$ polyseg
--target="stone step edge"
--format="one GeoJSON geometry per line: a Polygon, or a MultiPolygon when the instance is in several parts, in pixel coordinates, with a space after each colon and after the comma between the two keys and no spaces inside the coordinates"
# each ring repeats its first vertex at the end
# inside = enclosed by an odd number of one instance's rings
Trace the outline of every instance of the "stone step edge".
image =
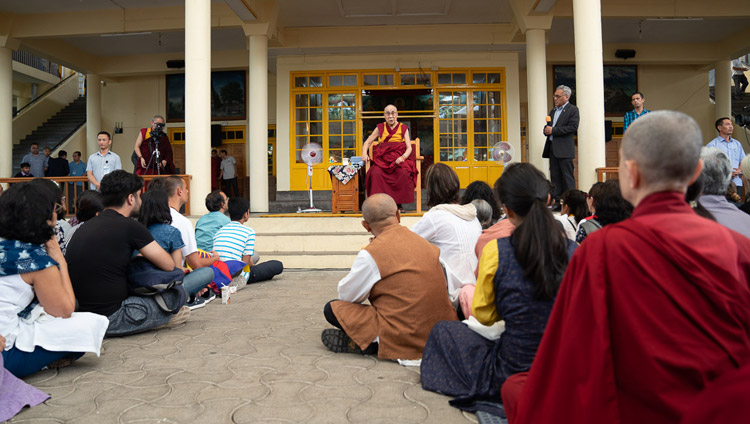
{"type": "Polygon", "coordinates": [[[370,234],[366,232],[299,232],[256,232],[256,237],[261,236],[267,237],[276,236],[292,236],[296,237],[307,236],[365,236],[370,234]]]}

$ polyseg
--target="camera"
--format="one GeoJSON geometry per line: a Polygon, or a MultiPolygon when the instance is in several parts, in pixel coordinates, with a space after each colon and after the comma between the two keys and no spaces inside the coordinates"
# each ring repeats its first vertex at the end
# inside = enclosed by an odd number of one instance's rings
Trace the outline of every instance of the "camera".
{"type": "Polygon", "coordinates": [[[157,139],[165,135],[164,131],[165,125],[165,123],[155,123],[154,128],[151,132],[151,137],[155,139],[157,139]]]}

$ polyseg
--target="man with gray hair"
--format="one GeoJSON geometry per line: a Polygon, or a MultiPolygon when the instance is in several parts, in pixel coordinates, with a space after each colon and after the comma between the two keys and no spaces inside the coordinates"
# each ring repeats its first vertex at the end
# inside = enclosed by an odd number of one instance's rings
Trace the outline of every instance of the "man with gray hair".
{"type": "Polygon", "coordinates": [[[703,194],[699,199],[700,203],[716,218],[717,222],[750,238],[750,215],[743,212],[727,200],[725,196],[732,178],[732,165],[728,156],[720,148],[706,147],[701,151],[701,158],[704,163],[703,174],[703,194]]]}
{"type": "Polygon", "coordinates": [[[559,200],[563,193],[576,187],[573,159],[575,158],[575,143],[574,138],[577,133],[580,118],[578,108],[568,102],[572,92],[569,87],[561,85],[556,88],[553,97],[554,107],[546,118],[547,123],[543,132],[547,137],[543,152],[543,158],[549,158],[550,179],[554,186],[551,194],[556,201],[555,206],[559,211],[559,200]]]}
{"type": "Polygon", "coordinates": [[[708,384],[727,373],[750,364],[750,239],[696,214],[685,201],[685,189],[701,174],[701,133],[696,121],[681,112],[657,111],[639,118],[631,125],[621,141],[619,173],[623,197],[635,206],[631,219],[609,225],[588,236],[568,265],[541,343],[529,373],[511,376],[502,387],[503,402],[510,424],[554,422],[565,416],[565,422],[588,423],[615,422],[626,424],[647,422],[678,423],[708,384]]]}
{"type": "Polygon", "coordinates": [[[136,140],[134,150],[137,157],[136,162],[136,175],[171,174],[175,173],[175,167],[173,161],[173,153],[169,138],[165,132],[165,119],[160,115],[155,115],[152,119],[151,128],[141,128],[136,140]]]}

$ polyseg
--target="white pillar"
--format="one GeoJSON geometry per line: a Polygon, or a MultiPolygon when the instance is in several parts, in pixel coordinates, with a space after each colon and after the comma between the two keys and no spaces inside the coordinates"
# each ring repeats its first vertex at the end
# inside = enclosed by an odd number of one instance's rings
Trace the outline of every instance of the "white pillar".
{"type": "Polygon", "coordinates": [[[185,132],[186,173],[192,176],[189,195],[190,195],[191,215],[201,215],[207,213],[205,206],[205,199],[211,188],[210,142],[211,138],[211,99],[210,95],[211,61],[211,0],[191,0],[185,2],[185,132]]]}
{"type": "Polygon", "coordinates": [[[580,112],[580,122],[578,132],[578,187],[586,192],[597,181],[596,168],[606,166],[605,150],[603,61],[601,21],[601,5],[600,0],[573,0],[575,48],[576,72],[576,88],[577,106],[580,112]]]}
{"type": "Polygon", "coordinates": [[[719,61],[715,63],[715,118],[717,119],[721,117],[731,117],[731,91],[733,88],[731,85],[731,61],[726,60],[724,61],[719,61]]]}
{"type": "MultiPolygon", "coordinates": [[[[98,151],[97,134],[102,131],[101,118],[101,81],[99,76],[95,74],[87,74],[86,79],[86,151],[84,159],[98,151]]],[[[129,156],[126,158],[122,158],[124,162],[129,162],[129,156]]]]}
{"type": "Polygon", "coordinates": [[[267,145],[268,109],[267,52],[268,40],[266,35],[253,35],[248,37],[249,61],[248,129],[247,152],[247,165],[250,184],[250,206],[252,212],[265,212],[269,211],[268,200],[267,145]]]}
{"type": "Polygon", "coordinates": [[[542,158],[543,150],[546,138],[542,130],[546,123],[545,118],[549,111],[547,102],[549,95],[547,84],[546,59],[546,31],[542,29],[528,29],[525,34],[526,38],[528,114],[527,125],[527,137],[529,145],[529,162],[543,172],[549,177],[549,160],[542,158]]]}
{"type": "Polygon", "coordinates": [[[5,47],[0,47],[0,177],[12,177],[13,162],[12,164],[13,150],[12,117],[12,49],[5,47]]]}

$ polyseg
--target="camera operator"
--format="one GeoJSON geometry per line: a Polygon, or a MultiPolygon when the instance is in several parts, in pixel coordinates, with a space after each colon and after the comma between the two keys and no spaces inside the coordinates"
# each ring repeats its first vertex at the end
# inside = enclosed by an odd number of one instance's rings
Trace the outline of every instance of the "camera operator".
{"type": "Polygon", "coordinates": [[[155,115],[152,120],[151,124],[151,128],[142,128],[137,136],[134,149],[136,155],[138,156],[136,166],[136,175],[170,174],[174,173],[175,169],[173,161],[173,154],[170,141],[164,130],[165,122],[164,118],[159,115],[155,115]]]}

